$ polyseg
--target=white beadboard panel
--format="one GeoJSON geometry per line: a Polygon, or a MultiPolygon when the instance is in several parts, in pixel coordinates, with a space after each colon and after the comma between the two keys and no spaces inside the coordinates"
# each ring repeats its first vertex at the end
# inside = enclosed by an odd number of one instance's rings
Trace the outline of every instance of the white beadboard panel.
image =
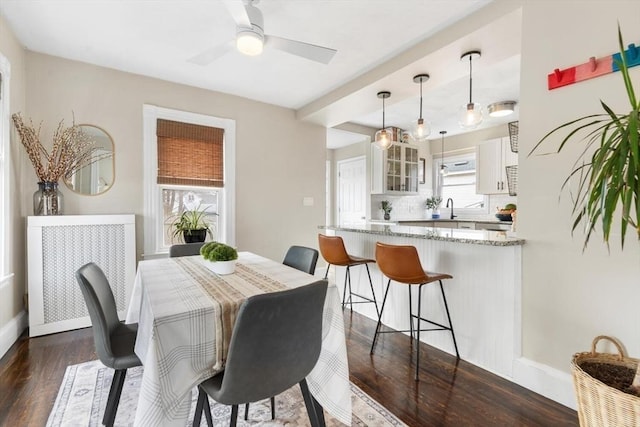
{"type": "MultiPolygon", "coordinates": [[[[407,244],[416,246],[424,269],[435,272],[452,274],[453,279],[443,281],[446,296],[461,358],[504,377],[513,378],[513,361],[520,356],[520,332],[521,246],[500,246],[478,245],[427,239],[375,235],[364,233],[336,231],[343,238],[348,252],[354,255],[375,258],[375,245],[377,241],[398,245],[407,244]]],[[[409,299],[407,285],[391,281],[387,303],[382,318],[384,324],[394,329],[404,330],[409,328],[409,299]]],[[[422,317],[444,324],[448,324],[438,282],[423,286],[422,299],[422,317]]],[[[451,334],[446,330],[421,333],[421,341],[455,355],[451,334]]],[[[360,293],[370,294],[367,276],[363,267],[354,267],[352,271],[352,287],[360,293]]],[[[376,265],[371,264],[370,269],[378,301],[381,306],[387,280],[383,278],[376,265]]],[[[354,310],[376,320],[375,309],[372,304],[359,304],[354,306],[354,310]]],[[[337,269],[336,281],[341,290],[344,282],[344,269],[337,269]]],[[[412,286],[414,311],[417,311],[417,286],[412,286]]],[[[384,346],[385,334],[379,337],[378,346],[384,346]]]]}

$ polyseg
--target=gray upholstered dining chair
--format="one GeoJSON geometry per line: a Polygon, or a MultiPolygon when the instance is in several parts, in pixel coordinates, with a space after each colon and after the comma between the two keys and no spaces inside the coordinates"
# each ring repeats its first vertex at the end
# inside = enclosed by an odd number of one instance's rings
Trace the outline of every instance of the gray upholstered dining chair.
{"type": "Polygon", "coordinates": [[[317,250],[312,248],[294,245],[290,247],[285,256],[282,264],[292,267],[309,274],[314,274],[319,254],[317,250]]]}
{"type": "Polygon", "coordinates": [[[319,426],[323,417],[320,406],[316,404],[310,393],[305,378],[317,363],[322,343],[322,316],[328,281],[321,280],[308,285],[283,291],[256,295],[249,298],[240,306],[232,334],[224,371],[200,384],[193,426],[200,426],[203,409],[209,426],[213,425],[207,396],[211,396],[217,402],[232,406],[230,426],[234,427],[237,421],[238,405],[265,399],[283,392],[296,384],[300,386],[312,427],[319,426]]]}
{"type": "Polygon", "coordinates": [[[75,274],[88,309],[93,329],[95,349],[101,362],[106,366],[115,370],[102,423],[108,427],[113,426],[126,374],[126,369],[137,366],[141,366],[141,362],[134,352],[134,347],[137,334],[137,324],[125,324],[119,321],[115,300],[107,278],[102,270],[94,263],[88,263],[77,270],[75,274]]]}
{"type": "MultiPolygon", "coordinates": [[[[319,253],[316,249],[300,246],[293,245],[288,250],[282,263],[286,265],[309,274],[313,275],[315,271],[319,253]]],[[[271,407],[272,419],[275,419],[275,399],[272,395],[271,400],[271,407]]],[[[249,402],[245,406],[245,420],[248,420],[249,406],[249,402]]]]}
{"type": "Polygon", "coordinates": [[[194,243],[177,244],[170,246],[169,251],[169,257],[179,257],[186,256],[199,255],[201,247],[203,246],[205,242],[196,242],[194,243]]]}

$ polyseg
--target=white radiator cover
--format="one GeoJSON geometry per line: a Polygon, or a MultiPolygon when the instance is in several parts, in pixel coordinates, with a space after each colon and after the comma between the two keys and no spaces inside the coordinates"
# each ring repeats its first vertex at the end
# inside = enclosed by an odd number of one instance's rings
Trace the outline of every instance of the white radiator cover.
{"type": "Polygon", "coordinates": [[[84,327],[91,325],[86,306],[75,276],[75,270],[89,262],[95,262],[105,273],[111,285],[120,317],[124,319],[135,275],[135,215],[120,215],[28,216],[28,276],[30,337],[84,327]]]}

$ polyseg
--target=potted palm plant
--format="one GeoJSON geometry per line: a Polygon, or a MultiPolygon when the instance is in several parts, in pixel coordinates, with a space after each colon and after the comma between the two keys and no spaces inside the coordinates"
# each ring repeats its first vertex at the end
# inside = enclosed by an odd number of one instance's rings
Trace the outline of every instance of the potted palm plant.
{"type": "Polygon", "coordinates": [[[206,240],[208,234],[212,239],[211,226],[207,218],[207,214],[206,209],[201,209],[199,205],[196,209],[184,211],[174,217],[171,223],[172,237],[184,240],[185,243],[202,242],[206,240]]]}
{"type": "MultiPolygon", "coordinates": [[[[574,190],[572,215],[573,219],[572,231],[585,228],[584,250],[593,232],[600,229],[604,243],[608,245],[611,229],[615,219],[620,225],[621,247],[624,248],[625,237],[629,228],[635,229],[637,238],[640,239],[640,106],[631,80],[621,32],[618,27],[618,38],[621,55],[616,61],[623,79],[630,107],[629,113],[615,113],[608,105],[601,101],[604,112],[581,117],[559,126],[548,133],[536,144],[529,155],[539,150],[542,145],[548,143],[551,137],[562,131],[568,132],[557,146],[556,152],[562,151],[568,143],[577,140],[584,143],[584,149],[562,186],[562,190],[574,190]]],[[[596,353],[595,347],[602,335],[593,341],[591,352],[577,353],[572,360],[573,377],[578,399],[578,412],[581,425],[620,425],[624,418],[624,425],[638,425],[640,421],[640,365],[637,359],[628,358],[623,354],[621,346],[617,345],[620,354],[615,356],[604,353],[596,353]]]]}

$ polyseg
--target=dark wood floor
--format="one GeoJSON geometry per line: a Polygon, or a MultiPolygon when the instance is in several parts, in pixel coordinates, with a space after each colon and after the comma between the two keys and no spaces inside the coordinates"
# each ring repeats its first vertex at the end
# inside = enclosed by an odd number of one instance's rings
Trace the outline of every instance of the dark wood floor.
{"type": "MultiPolygon", "coordinates": [[[[345,311],[345,323],[351,380],[367,393],[411,426],[578,426],[576,412],[463,361],[456,364],[455,357],[427,346],[421,347],[420,382],[413,381],[410,339],[402,334],[384,334],[379,339],[374,356],[368,354],[375,323],[367,318],[345,311]]],[[[56,397],[66,366],[96,359],[90,328],[30,339],[24,334],[0,361],[0,426],[44,426],[56,397]]]]}

